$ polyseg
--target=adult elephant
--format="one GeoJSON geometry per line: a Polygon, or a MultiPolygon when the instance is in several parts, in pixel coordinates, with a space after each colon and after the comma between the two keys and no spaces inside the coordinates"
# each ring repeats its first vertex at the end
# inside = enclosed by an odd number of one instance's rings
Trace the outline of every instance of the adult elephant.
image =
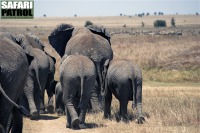
{"type": "Polygon", "coordinates": [[[0,33],[0,132],[9,132],[11,127],[12,133],[22,133],[23,123],[23,118],[20,112],[24,114],[28,115],[22,106],[20,106],[21,102],[21,98],[25,84],[27,79],[29,67],[30,64],[33,59],[33,57],[31,56],[25,51],[17,44],[15,42],[14,38],[10,39],[4,36],[0,33]]]}
{"type": "Polygon", "coordinates": [[[45,101],[40,99],[44,99],[44,93],[48,75],[49,67],[49,61],[46,55],[42,50],[35,48],[34,49],[31,45],[34,43],[38,43],[37,39],[33,41],[28,37],[21,34],[17,35],[13,35],[7,32],[3,33],[2,31],[1,35],[8,38],[8,39],[12,40],[16,43],[20,45],[23,49],[25,51],[29,54],[33,56],[34,58],[29,67],[29,70],[27,80],[24,89],[24,93],[25,95],[23,99],[23,104],[29,111],[30,109],[30,118],[33,119],[38,119],[39,115],[39,113],[44,113],[45,111],[44,102],[45,101]]]}
{"type": "Polygon", "coordinates": [[[101,97],[100,93],[103,92],[103,88],[102,71],[104,63],[107,62],[113,58],[113,52],[111,48],[110,42],[110,38],[109,34],[105,29],[105,28],[97,26],[93,26],[81,28],[75,28],[71,25],[67,24],[62,24],[52,31],[52,32],[48,38],[50,43],[55,49],[61,57],[65,54],[69,55],[80,54],[88,57],[94,62],[96,69],[97,77],[96,84],[97,84],[95,88],[92,93],[91,100],[92,107],[94,111],[100,110],[98,105],[99,105],[97,97],[101,97]]]}
{"type": "Polygon", "coordinates": [[[111,109],[112,93],[119,100],[120,104],[120,114],[125,122],[128,120],[127,109],[128,101],[131,100],[133,101],[132,105],[132,109],[137,109],[138,116],[136,121],[140,124],[144,122],[144,117],[142,114],[142,72],[140,68],[136,65],[127,60],[119,60],[115,59],[111,61],[110,62],[110,63],[103,67],[106,69],[108,68],[107,72],[108,73],[103,76],[105,80],[105,89],[104,118],[109,118],[111,114],[111,109]]]}
{"type": "MultiPolygon", "coordinates": [[[[29,34],[25,34],[25,36],[29,42],[30,45],[34,48],[36,48],[42,50],[46,55],[48,59],[49,63],[49,67],[48,76],[45,88],[46,88],[47,93],[48,97],[47,112],[49,113],[53,113],[54,109],[53,92],[51,91],[55,88],[52,88],[51,84],[52,84],[54,80],[55,68],[56,59],[52,56],[51,55],[46,49],[44,44],[38,37],[31,33],[27,33],[29,34]]],[[[44,103],[44,99],[40,99],[43,101],[44,103]]]]}
{"type": "Polygon", "coordinates": [[[81,55],[71,55],[67,56],[67,55],[62,58],[62,63],[60,67],[60,82],[61,88],[63,92],[62,98],[65,106],[65,110],[67,115],[67,128],[71,128],[76,129],[78,128],[83,129],[81,128],[86,128],[85,123],[85,119],[87,108],[88,103],[91,95],[91,92],[95,84],[96,72],[94,64],[88,57],[81,55]]]}

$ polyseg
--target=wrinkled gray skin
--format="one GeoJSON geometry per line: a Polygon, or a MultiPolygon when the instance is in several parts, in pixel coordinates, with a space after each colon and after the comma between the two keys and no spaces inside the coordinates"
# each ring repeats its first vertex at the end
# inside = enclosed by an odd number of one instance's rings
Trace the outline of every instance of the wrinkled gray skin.
{"type": "Polygon", "coordinates": [[[145,119],[144,118],[142,114],[142,74],[141,69],[137,66],[132,64],[130,61],[126,60],[119,60],[115,59],[115,60],[110,61],[109,66],[110,67],[106,66],[104,67],[108,67],[107,73],[105,79],[105,87],[104,114],[104,118],[109,118],[111,114],[111,108],[112,94],[119,100],[120,104],[120,114],[122,117],[123,121],[128,121],[128,117],[127,110],[128,101],[131,100],[133,101],[132,106],[133,111],[136,107],[138,115],[137,119],[136,119],[139,124],[143,123],[145,119]]]}
{"type": "Polygon", "coordinates": [[[65,107],[63,103],[62,98],[63,93],[60,82],[59,81],[56,85],[55,89],[55,93],[56,107],[56,111],[58,114],[59,115],[65,114],[65,107]]]}
{"type": "MultiPolygon", "coordinates": [[[[34,48],[36,48],[42,50],[46,55],[49,61],[49,65],[50,65],[49,67],[48,76],[45,88],[46,88],[47,93],[48,97],[47,112],[49,113],[53,113],[54,110],[53,93],[52,91],[53,89],[51,85],[54,80],[55,68],[56,59],[47,52],[49,51],[46,51],[45,46],[41,40],[36,36],[30,33],[29,33],[25,35],[27,39],[28,38],[29,38],[29,42],[30,42],[32,43],[28,43],[34,48]]],[[[44,99],[40,99],[43,101],[44,101],[44,99]]]]}
{"type": "Polygon", "coordinates": [[[34,43],[39,43],[37,39],[32,40],[29,36],[25,36],[21,34],[17,35],[13,35],[9,33],[1,33],[1,35],[3,35],[11,40],[12,39],[14,39],[16,43],[20,45],[23,49],[23,50],[29,54],[34,57],[34,58],[29,67],[29,70],[27,80],[24,89],[24,93],[25,95],[23,99],[23,104],[26,108],[26,109],[30,110],[30,115],[31,115],[30,119],[38,119],[39,115],[39,113],[44,113],[45,111],[44,102],[45,101],[40,99],[44,99],[44,93],[48,75],[49,67],[49,61],[46,55],[42,50],[35,48],[34,49],[31,45],[34,43]]]}
{"type": "Polygon", "coordinates": [[[80,54],[89,57],[93,62],[95,64],[97,76],[96,79],[96,86],[92,92],[91,101],[91,103],[93,111],[97,111],[100,110],[98,96],[100,100],[102,98],[101,97],[100,93],[104,91],[103,88],[102,72],[103,66],[105,62],[111,60],[113,57],[113,52],[110,45],[110,38],[109,34],[105,29],[105,28],[97,26],[93,26],[81,28],[74,28],[73,26],[66,24],[61,24],[51,33],[48,39],[53,48],[58,52],[61,57],[65,54],[69,55],[80,54]]]}
{"type": "Polygon", "coordinates": [[[0,132],[9,132],[11,128],[11,133],[22,133],[23,124],[23,120],[22,115],[20,112],[21,110],[21,106],[17,105],[15,105],[15,103],[19,104],[21,104],[21,98],[26,81],[28,75],[29,65],[33,58],[26,53],[25,52],[17,43],[16,45],[15,39],[10,36],[10,39],[3,35],[5,33],[0,33],[0,132]]]}
{"type": "Polygon", "coordinates": [[[86,128],[85,123],[85,119],[87,107],[89,100],[91,96],[91,92],[93,88],[95,83],[96,73],[95,67],[93,63],[88,57],[80,55],[72,55],[68,56],[64,56],[62,59],[62,63],[60,67],[60,81],[61,87],[63,91],[63,95],[62,99],[65,106],[65,111],[67,115],[67,123],[66,127],[68,128],[77,129],[81,129],[86,128]]]}

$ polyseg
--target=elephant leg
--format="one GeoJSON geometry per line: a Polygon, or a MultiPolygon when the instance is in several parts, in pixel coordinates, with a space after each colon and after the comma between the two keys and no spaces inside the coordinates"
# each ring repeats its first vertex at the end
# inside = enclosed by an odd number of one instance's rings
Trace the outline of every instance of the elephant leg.
{"type": "Polygon", "coordinates": [[[120,116],[121,116],[123,121],[128,122],[129,119],[128,116],[127,110],[128,100],[124,100],[126,101],[120,101],[120,116]]]}
{"type": "Polygon", "coordinates": [[[53,96],[53,88],[51,88],[51,84],[54,80],[54,72],[50,72],[52,73],[49,73],[47,80],[46,87],[45,86],[47,93],[48,97],[47,112],[49,113],[53,113],[54,109],[54,103],[53,99],[54,101],[53,96]]]}
{"type": "Polygon", "coordinates": [[[126,122],[128,122],[129,118],[128,117],[127,108],[128,102],[129,98],[128,100],[129,96],[129,90],[127,86],[125,85],[121,85],[120,92],[121,90],[119,99],[120,105],[120,116],[121,116],[123,121],[126,122]]]}
{"type": "Polygon", "coordinates": [[[140,81],[138,84],[137,82],[137,86],[136,89],[137,87],[136,92],[136,104],[138,116],[136,120],[137,123],[140,124],[144,123],[145,119],[142,113],[142,84],[140,81]]]}
{"type": "Polygon", "coordinates": [[[107,89],[105,93],[104,100],[104,118],[107,118],[105,119],[110,118],[111,114],[111,107],[112,97],[112,93],[108,87],[107,88],[107,89]]]}
{"type": "Polygon", "coordinates": [[[102,108],[100,102],[99,103],[98,92],[99,94],[98,89],[100,89],[98,86],[97,80],[95,83],[95,87],[93,87],[91,94],[91,98],[90,102],[92,110],[92,112],[97,112],[101,111],[102,108]]]}
{"type": "Polygon", "coordinates": [[[36,91],[33,90],[38,88],[34,88],[34,82],[33,77],[29,75],[27,78],[27,81],[25,85],[24,92],[25,95],[28,101],[30,111],[30,115],[31,115],[30,119],[35,120],[33,119],[38,119],[39,115],[38,111],[36,107],[36,105],[34,99],[38,99],[37,94],[34,94],[36,91]]]}
{"type": "Polygon", "coordinates": [[[66,128],[71,128],[71,117],[69,112],[66,106],[65,109],[67,121],[66,128]]]}
{"type": "Polygon", "coordinates": [[[80,121],[78,117],[78,115],[76,109],[74,105],[74,101],[72,97],[70,95],[69,98],[66,99],[68,99],[66,105],[65,105],[67,108],[67,112],[68,110],[67,115],[69,111],[69,114],[71,118],[71,128],[75,129],[79,128],[79,125],[80,121]]]}
{"type": "Polygon", "coordinates": [[[20,113],[18,109],[14,108],[12,115],[13,113],[13,115],[12,129],[11,133],[22,133],[23,123],[23,117],[21,113],[20,113]]]}
{"type": "Polygon", "coordinates": [[[45,114],[46,113],[44,103],[44,90],[41,90],[40,95],[41,102],[40,103],[40,114],[45,114]]]}

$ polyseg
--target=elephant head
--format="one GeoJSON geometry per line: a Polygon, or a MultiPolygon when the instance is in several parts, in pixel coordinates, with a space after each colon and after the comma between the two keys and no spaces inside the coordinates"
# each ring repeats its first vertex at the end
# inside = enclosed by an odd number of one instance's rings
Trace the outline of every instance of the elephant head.
{"type": "Polygon", "coordinates": [[[44,49],[45,45],[43,43],[38,37],[31,33],[27,33],[29,34],[25,34],[25,36],[28,42],[33,48],[37,48],[43,51],[44,51],[44,49]]]}

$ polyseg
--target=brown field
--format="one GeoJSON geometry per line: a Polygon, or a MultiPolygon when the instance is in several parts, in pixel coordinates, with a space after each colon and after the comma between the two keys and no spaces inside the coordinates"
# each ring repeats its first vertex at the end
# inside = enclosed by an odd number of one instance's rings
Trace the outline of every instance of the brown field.
{"type": "Polygon", "coordinates": [[[111,121],[102,119],[103,113],[93,114],[87,114],[86,121],[88,129],[74,131],[70,129],[65,129],[66,121],[65,116],[57,116],[57,114],[47,115],[42,115],[40,120],[36,121],[31,121],[25,117],[24,122],[24,133],[47,133],[52,132],[56,133],[73,132],[92,132],[96,133],[100,132],[127,133],[137,132],[146,133],[158,133],[162,132],[167,133],[196,133],[200,132],[200,60],[200,21],[199,16],[193,15],[181,15],[167,16],[146,16],[141,18],[137,17],[130,17],[126,16],[120,17],[79,17],[75,18],[71,17],[55,18],[36,18],[32,20],[0,20],[0,31],[16,33],[26,33],[31,32],[39,37],[47,45],[46,49],[58,59],[55,79],[58,79],[59,75],[59,62],[60,58],[56,52],[48,44],[48,36],[53,29],[60,23],[69,23],[75,26],[80,27],[84,26],[85,21],[89,20],[95,24],[105,25],[109,32],[118,31],[123,31],[132,30],[137,32],[146,31],[161,31],[159,30],[169,31],[173,30],[182,31],[183,35],[182,36],[156,35],[142,35],[118,34],[112,35],[111,40],[112,46],[114,53],[114,58],[129,59],[139,65],[143,70],[144,83],[143,92],[143,110],[147,116],[146,121],[142,126],[135,123],[135,115],[133,111],[131,111],[130,105],[128,105],[130,121],[129,123],[125,123],[118,121],[118,102],[114,98],[112,106],[112,114],[113,118],[111,121]],[[153,22],[158,19],[167,20],[167,28],[153,28],[153,22]],[[176,27],[174,28],[170,27],[170,21],[173,16],[176,21],[176,27]],[[143,29],[141,25],[142,20],[146,25],[143,29]]]}

